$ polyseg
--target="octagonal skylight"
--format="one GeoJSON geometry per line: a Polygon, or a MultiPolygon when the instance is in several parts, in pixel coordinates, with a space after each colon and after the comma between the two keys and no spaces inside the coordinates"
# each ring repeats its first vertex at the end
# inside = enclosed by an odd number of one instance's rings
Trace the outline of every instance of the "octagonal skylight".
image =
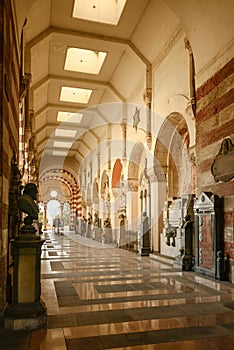
{"type": "Polygon", "coordinates": [[[87,89],[71,87],[63,86],[61,87],[60,100],[61,101],[63,101],[77,103],[87,104],[91,95],[92,91],[93,90],[87,89]]]}
{"type": "Polygon", "coordinates": [[[70,148],[72,146],[73,142],[58,141],[54,141],[53,147],[54,146],[56,148],[70,148]]]}
{"type": "Polygon", "coordinates": [[[83,113],[77,113],[62,111],[58,111],[57,116],[57,120],[58,122],[73,123],[80,123],[83,117],[83,113]]]}
{"type": "Polygon", "coordinates": [[[86,20],[114,25],[117,25],[124,8],[125,4],[127,0],[75,0],[74,3],[73,12],[72,16],[75,18],[86,20]]]}
{"type": "Polygon", "coordinates": [[[66,129],[58,128],[55,131],[55,136],[59,137],[63,137],[74,138],[76,136],[77,130],[70,129],[66,129]]]}
{"type": "Polygon", "coordinates": [[[66,151],[61,151],[53,150],[52,153],[53,156],[64,156],[62,157],[67,156],[68,152],[66,151]]]}
{"type": "Polygon", "coordinates": [[[67,49],[65,64],[64,69],[67,70],[85,73],[92,74],[99,74],[101,68],[104,62],[105,58],[107,54],[106,52],[83,49],[79,48],[72,47],[67,49]]]}

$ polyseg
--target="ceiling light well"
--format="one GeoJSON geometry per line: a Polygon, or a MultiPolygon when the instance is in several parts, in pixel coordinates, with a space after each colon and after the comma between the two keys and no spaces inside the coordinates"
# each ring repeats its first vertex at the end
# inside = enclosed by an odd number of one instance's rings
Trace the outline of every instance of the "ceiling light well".
{"type": "Polygon", "coordinates": [[[76,103],[87,104],[89,101],[92,91],[91,89],[78,88],[74,87],[62,86],[61,88],[60,97],[60,101],[76,103]]]}
{"type": "Polygon", "coordinates": [[[79,48],[73,47],[69,47],[71,48],[67,48],[64,70],[66,70],[90,74],[99,74],[100,71],[104,63],[105,59],[107,55],[107,52],[101,51],[97,51],[79,48]]]}
{"type": "Polygon", "coordinates": [[[79,124],[82,120],[83,116],[83,113],[78,113],[62,111],[58,111],[57,116],[57,120],[58,122],[69,123],[79,124]]]}
{"type": "Polygon", "coordinates": [[[85,20],[113,25],[118,25],[121,16],[125,6],[127,0],[85,0],[87,1],[81,0],[75,0],[73,10],[72,17],[85,20]]]}

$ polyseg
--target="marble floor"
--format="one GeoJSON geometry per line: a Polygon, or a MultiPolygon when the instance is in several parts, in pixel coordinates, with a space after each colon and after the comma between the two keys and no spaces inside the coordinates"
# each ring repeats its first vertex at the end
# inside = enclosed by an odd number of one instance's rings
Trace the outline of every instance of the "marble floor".
{"type": "Polygon", "coordinates": [[[42,329],[30,331],[8,331],[0,328],[0,350],[102,350],[106,349],[117,350],[214,350],[218,349],[227,350],[234,349],[234,286],[229,282],[222,282],[203,277],[191,272],[180,272],[164,263],[123,250],[96,242],[78,235],[70,234],[59,235],[47,231],[42,251],[41,270],[41,278],[42,300],[46,303],[48,316],[48,325],[46,329],[42,329]]]}

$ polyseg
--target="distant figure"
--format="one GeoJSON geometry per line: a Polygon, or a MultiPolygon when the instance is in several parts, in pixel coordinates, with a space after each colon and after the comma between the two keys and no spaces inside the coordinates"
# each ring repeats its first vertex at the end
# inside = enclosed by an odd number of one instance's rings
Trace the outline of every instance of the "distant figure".
{"type": "Polygon", "coordinates": [[[36,203],[35,202],[37,198],[37,186],[33,183],[27,183],[25,187],[23,193],[23,195],[19,198],[18,203],[17,203],[20,210],[28,215],[24,220],[24,224],[27,225],[31,225],[33,222],[33,220],[38,220],[38,207],[36,203]]]}

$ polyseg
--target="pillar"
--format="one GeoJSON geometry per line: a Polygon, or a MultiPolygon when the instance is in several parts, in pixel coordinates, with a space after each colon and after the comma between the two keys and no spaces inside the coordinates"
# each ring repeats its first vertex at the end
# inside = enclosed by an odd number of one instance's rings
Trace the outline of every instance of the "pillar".
{"type": "Polygon", "coordinates": [[[47,231],[47,203],[45,203],[44,206],[44,231],[47,231]]]}
{"type": "Polygon", "coordinates": [[[5,328],[13,330],[36,329],[46,326],[47,322],[47,316],[45,304],[43,302],[40,298],[41,293],[40,280],[40,275],[41,265],[40,261],[41,251],[41,247],[44,242],[40,237],[36,235],[36,229],[31,225],[24,225],[20,232],[20,234],[12,241],[14,261],[13,288],[12,302],[7,308],[4,319],[4,324],[5,328]]]}

